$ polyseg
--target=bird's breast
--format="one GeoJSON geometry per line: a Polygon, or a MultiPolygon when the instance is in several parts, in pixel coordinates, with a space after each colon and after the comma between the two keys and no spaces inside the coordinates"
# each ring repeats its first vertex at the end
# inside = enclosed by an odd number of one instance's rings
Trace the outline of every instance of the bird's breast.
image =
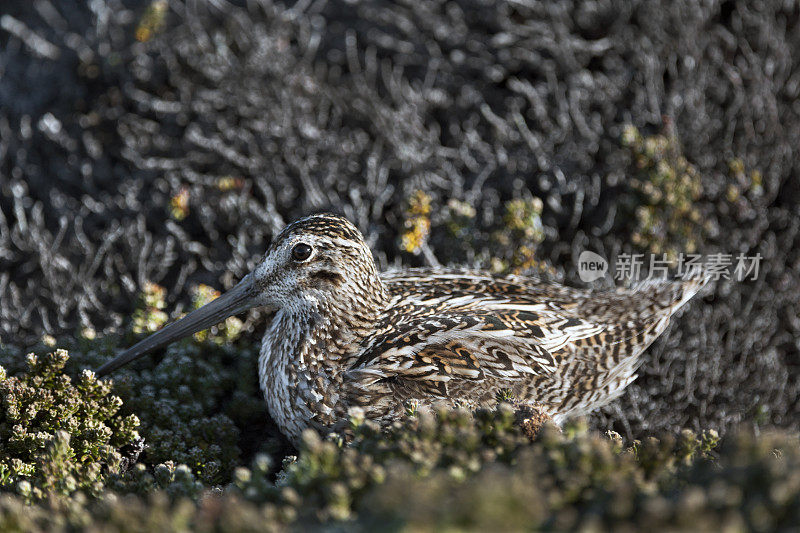
{"type": "Polygon", "coordinates": [[[308,428],[320,430],[328,429],[341,419],[344,409],[340,395],[342,378],[335,368],[325,363],[328,359],[322,351],[326,349],[324,343],[313,342],[306,331],[298,327],[298,322],[279,313],[264,336],[259,361],[259,380],[270,415],[279,427],[293,442],[297,443],[303,431],[308,428]]]}

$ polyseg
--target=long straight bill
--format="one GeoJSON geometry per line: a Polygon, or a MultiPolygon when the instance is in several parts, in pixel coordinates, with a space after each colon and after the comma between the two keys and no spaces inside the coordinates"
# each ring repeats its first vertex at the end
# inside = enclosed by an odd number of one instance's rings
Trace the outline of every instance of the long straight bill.
{"type": "Polygon", "coordinates": [[[163,347],[182,338],[220,323],[227,318],[258,305],[258,291],[251,275],[247,275],[242,281],[229,291],[202,307],[144,339],[106,363],[97,370],[97,375],[102,377],[152,351],[163,347]]]}

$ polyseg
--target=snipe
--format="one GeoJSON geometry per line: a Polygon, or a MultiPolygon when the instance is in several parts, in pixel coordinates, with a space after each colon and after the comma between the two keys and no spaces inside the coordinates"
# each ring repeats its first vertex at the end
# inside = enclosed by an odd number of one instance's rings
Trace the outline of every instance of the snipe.
{"type": "Polygon", "coordinates": [[[634,378],[640,355],[667,326],[671,315],[699,290],[702,280],[647,282],[631,289],[597,292],[576,289],[521,276],[498,276],[476,271],[444,269],[417,269],[379,274],[367,245],[354,225],[338,215],[322,214],[295,221],[277,236],[256,268],[226,294],[143,340],[98,369],[101,376],[153,350],[219,322],[250,307],[263,306],[276,312],[262,341],[258,370],[269,412],[286,435],[296,443],[303,429],[329,430],[345,420],[350,407],[362,407],[366,417],[384,424],[402,415],[409,401],[421,406],[454,403],[482,406],[493,405],[502,390],[521,402],[539,405],[558,423],[571,416],[590,411],[616,398],[634,378]]]}

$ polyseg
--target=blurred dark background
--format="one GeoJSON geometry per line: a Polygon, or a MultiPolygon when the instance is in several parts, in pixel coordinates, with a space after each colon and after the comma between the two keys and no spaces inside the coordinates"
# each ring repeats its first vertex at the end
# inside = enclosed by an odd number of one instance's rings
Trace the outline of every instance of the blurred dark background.
{"type": "MultiPolygon", "coordinates": [[[[796,2],[439,1],[423,2],[330,1],[268,2],[5,0],[0,6],[0,341],[22,347],[87,328],[106,334],[124,326],[146,281],[165,286],[170,310],[185,307],[190,287],[202,282],[223,290],[248,271],[279,229],[297,217],[326,209],[344,213],[362,229],[382,267],[422,265],[434,261],[500,268],[546,266],[568,283],[580,285],[573,265],[579,251],[590,248],[610,258],[623,251],[687,251],[762,254],[757,281],[721,280],[694,302],[647,353],[637,381],[622,398],[594,417],[591,423],[637,437],[648,431],[688,427],[726,429],[736,425],[799,427],[800,236],[800,158],[800,8],[796,2]],[[430,230],[419,247],[402,244],[415,215],[429,218],[430,230]],[[514,228],[514,200],[533,207],[522,211],[536,231],[514,228]],[[535,250],[526,261],[514,255],[523,245],[535,250]]],[[[246,335],[259,338],[258,324],[246,335]]]]}

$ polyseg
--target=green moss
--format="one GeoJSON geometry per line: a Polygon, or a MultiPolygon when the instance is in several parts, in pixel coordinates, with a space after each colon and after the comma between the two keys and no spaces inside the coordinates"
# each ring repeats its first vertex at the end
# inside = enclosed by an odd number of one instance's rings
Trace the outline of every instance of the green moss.
{"type": "Polygon", "coordinates": [[[133,316],[132,332],[136,334],[152,333],[161,328],[168,321],[168,316],[163,310],[166,305],[165,300],[166,292],[164,288],[154,283],[148,282],[139,297],[133,316]]]}
{"type": "Polygon", "coordinates": [[[541,217],[543,206],[542,201],[536,197],[526,199],[516,199],[508,201],[505,205],[504,222],[504,227],[495,231],[497,242],[504,243],[514,251],[493,263],[493,270],[499,272],[512,271],[516,273],[533,270],[547,269],[547,265],[541,264],[536,257],[536,248],[545,239],[541,217]]]}
{"type": "Polygon", "coordinates": [[[137,441],[139,420],[133,413],[122,417],[119,413],[123,401],[117,396],[111,395],[111,382],[97,379],[91,371],[83,371],[76,382],[62,372],[69,357],[65,350],[57,350],[42,356],[27,355],[28,371],[19,375],[7,376],[5,370],[0,367],[0,485],[13,486],[27,499],[39,499],[49,494],[68,495],[80,489],[94,495],[101,490],[105,476],[110,473],[118,473],[123,462],[118,449],[137,441]]]}
{"type": "Polygon", "coordinates": [[[637,198],[631,207],[635,214],[636,224],[633,230],[633,242],[640,248],[654,254],[665,254],[674,261],[680,252],[694,253],[702,241],[705,231],[701,221],[702,217],[697,205],[702,193],[701,177],[698,171],[683,155],[681,144],[674,132],[668,129],[662,134],[643,136],[634,125],[626,125],[622,137],[622,144],[629,150],[632,161],[632,175],[630,184],[637,198]]]}
{"type": "MultiPolygon", "coordinates": [[[[286,506],[295,504],[298,515],[309,513],[314,520],[342,520],[357,517],[369,506],[362,501],[406,491],[394,485],[410,483],[411,488],[430,483],[452,490],[488,469],[494,472],[501,466],[517,469],[521,465],[535,464],[541,476],[552,488],[551,498],[560,498],[562,506],[602,489],[607,483],[641,485],[642,490],[655,480],[672,479],[682,467],[703,460],[710,460],[717,441],[712,431],[697,435],[687,431],[677,438],[669,436],[623,447],[618,436],[611,438],[588,432],[580,423],[561,432],[549,424],[531,441],[515,409],[503,403],[497,409],[471,412],[463,410],[442,411],[434,415],[425,412],[396,423],[386,431],[354,414],[349,428],[353,441],[344,447],[340,438],[321,439],[313,432],[306,432],[299,458],[287,465],[279,488],[265,481],[266,467],[238,470],[236,489],[251,501],[267,501],[286,506]],[[392,487],[385,490],[379,487],[386,482],[392,487]]],[[[507,491],[499,491],[495,499],[507,497],[507,491]]],[[[528,519],[526,514],[512,519],[528,519]]],[[[516,483],[513,476],[506,481],[516,483]]]]}
{"type": "MultiPolygon", "coordinates": [[[[186,465],[205,487],[230,482],[232,470],[242,462],[243,449],[250,453],[261,448],[266,450],[278,448],[283,440],[278,434],[268,432],[268,415],[258,387],[256,368],[257,350],[248,344],[221,346],[211,339],[201,343],[189,340],[173,345],[161,357],[149,357],[113,374],[112,378],[103,382],[113,387],[115,396],[123,402],[119,415],[135,415],[140,421],[139,431],[148,445],[139,458],[150,472],[160,464],[186,465]]],[[[70,345],[71,358],[66,361],[62,379],[81,374],[86,367],[95,368],[119,351],[118,344],[128,345],[133,341],[116,339],[79,339],[70,343],[61,341],[61,345],[70,345]]],[[[19,354],[14,349],[0,350],[0,364],[13,368],[19,367],[19,354]]]]}
{"type": "Polygon", "coordinates": [[[96,380],[84,367],[95,367],[134,339],[86,335],[70,340],[71,358],[63,351],[26,359],[10,345],[0,349],[0,361],[12,376],[1,373],[0,461],[7,495],[0,495],[0,530],[98,529],[103,530],[223,531],[300,529],[322,525],[359,530],[388,529],[436,530],[517,529],[659,529],[720,528],[768,530],[800,526],[800,444],[796,435],[739,433],[722,438],[712,431],[660,435],[626,444],[618,434],[590,432],[581,421],[559,430],[537,415],[535,406],[515,406],[511,391],[502,391],[497,409],[470,411],[464,408],[433,413],[407,404],[409,416],[382,430],[354,409],[345,432],[324,437],[307,431],[297,457],[268,456],[275,435],[258,431],[268,417],[256,382],[256,348],[250,344],[188,339],[172,346],[159,358],[151,356],[116,374],[113,382],[96,380]],[[136,439],[134,412],[141,420],[140,430],[150,445],[127,471],[124,447],[136,439]]]}
{"type": "Polygon", "coordinates": [[[696,450],[685,462],[686,439],[666,437],[650,441],[647,460],[631,449],[619,450],[613,440],[586,432],[572,437],[546,430],[534,444],[520,448],[511,462],[490,462],[473,476],[464,478],[441,468],[422,478],[413,466],[402,461],[387,467],[386,481],[363,493],[357,507],[357,521],[364,530],[379,529],[426,531],[449,530],[517,530],[524,529],[591,530],[624,529],[683,530],[776,530],[796,528],[800,521],[797,505],[800,501],[800,450],[796,436],[778,435],[761,438],[742,433],[723,442],[716,461],[700,452],[707,438],[694,436],[690,448],[696,450]]]}
{"type": "Polygon", "coordinates": [[[273,459],[258,453],[247,468],[238,465],[227,488],[214,490],[194,476],[189,468],[167,463],[151,468],[141,464],[109,484],[98,500],[67,496],[29,507],[21,506],[19,498],[0,498],[0,528],[24,530],[92,527],[105,530],[210,530],[221,531],[302,529],[322,524],[354,530],[527,529],[656,529],[716,528],[768,530],[789,529],[800,524],[800,444],[796,435],[740,433],[721,439],[713,432],[671,434],[625,445],[617,434],[599,435],[579,423],[561,431],[547,424],[532,441],[519,426],[517,412],[507,403],[493,410],[418,412],[383,431],[354,411],[347,432],[349,441],[336,434],[324,439],[306,432],[298,457],[284,461],[284,472],[273,481],[273,459]],[[112,496],[107,490],[129,490],[138,483],[138,495],[112,496]]]}
{"type": "MultiPolygon", "coordinates": [[[[124,403],[121,413],[137,416],[141,423],[140,432],[148,444],[139,460],[145,463],[150,474],[160,465],[186,465],[199,482],[208,486],[229,483],[233,469],[241,462],[242,448],[274,448],[282,437],[266,434],[268,415],[258,386],[256,368],[257,348],[248,342],[232,343],[240,334],[242,323],[233,317],[219,327],[212,328],[195,337],[169,346],[163,353],[148,357],[114,373],[110,378],[115,393],[124,403]]],[[[133,344],[141,335],[159,327],[167,320],[164,289],[149,282],[139,297],[129,332],[122,336],[97,337],[91,334],[60,340],[60,345],[69,347],[72,358],[65,362],[64,376],[80,374],[84,368],[96,368],[124,347],[133,344]]],[[[193,307],[199,307],[216,297],[217,292],[205,285],[193,290],[193,307]]],[[[9,347],[0,351],[0,363],[16,369],[19,362],[19,352],[9,347]]],[[[152,487],[165,488],[164,484],[137,480],[130,489],[143,494],[152,487]]],[[[124,490],[118,481],[117,489],[124,490]]]]}
{"type": "Polygon", "coordinates": [[[561,431],[547,425],[531,442],[520,428],[514,410],[504,403],[498,409],[471,413],[464,411],[439,412],[436,416],[422,412],[383,431],[355,414],[351,422],[352,442],[344,447],[340,438],[321,439],[313,433],[306,434],[298,459],[288,464],[278,486],[268,482],[268,466],[238,470],[234,491],[254,503],[267,502],[283,510],[280,516],[305,523],[344,520],[357,529],[463,530],[536,528],[549,529],[591,529],[659,527],[666,528],[709,527],[783,527],[800,522],[794,506],[800,501],[800,445],[796,435],[780,434],[757,438],[744,432],[722,440],[712,431],[661,436],[625,446],[618,434],[599,435],[578,424],[561,431]]]}
{"type": "MultiPolygon", "coordinates": [[[[235,341],[239,336],[242,330],[243,324],[239,318],[234,316],[226,318],[224,322],[209,329],[194,334],[195,339],[201,341],[210,340],[219,345],[235,341]]],[[[192,288],[192,309],[198,309],[209,303],[220,296],[220,292],[207,285],[200,284],[192,288]]]]}
{"type": "Polygon", "coordinates": [[[248,346],[218,345],[212,341],[200,344],[186,341],[169,347],[160,363],[147,365],[137,371],[127,370],[115,377],[115,390],[126,402],[126,408],[138,414],[142,423],[142,431],[149,445],[143,458],[150,465],[170,462],[187,465],[207,486],[229,481],[233,469],[241,459],[240,441],[243,429],[264,427],[267,417],[266,408],[259,395],[255,372],[257,355],[255,348],[248,346]]]}

